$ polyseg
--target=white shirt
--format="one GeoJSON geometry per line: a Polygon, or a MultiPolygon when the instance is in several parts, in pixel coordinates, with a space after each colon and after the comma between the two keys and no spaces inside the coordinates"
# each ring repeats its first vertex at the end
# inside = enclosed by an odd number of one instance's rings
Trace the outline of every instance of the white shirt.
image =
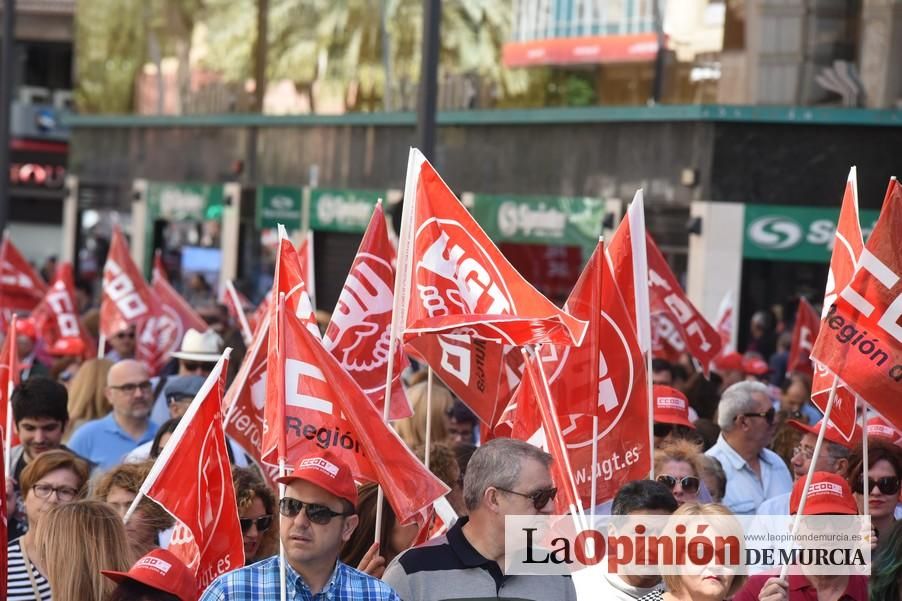
{"type": "Polygon", "coordinates": [[[747,463],[727,442],[721,433],[716,444],[705,454],[719,460],[727,477],[726,490],[722,503],[737,515],[748,515],[755,514],[757,509],[765,500],[791,492],[793,483],[790,473],[782,459],[770,449],[763,449],[759,454],[760,478],[747,463]]]}
{"type": "Polygon", "coordinates": [[[572,578],[577,594],[578,601],[612,600],[617,601],[634,601],[656,590],[663,590],[663,582],[646,589],[627,584],[619,575],[607,573],[606,561],[602,563],[579,570],[573,573],[572,578]]]}

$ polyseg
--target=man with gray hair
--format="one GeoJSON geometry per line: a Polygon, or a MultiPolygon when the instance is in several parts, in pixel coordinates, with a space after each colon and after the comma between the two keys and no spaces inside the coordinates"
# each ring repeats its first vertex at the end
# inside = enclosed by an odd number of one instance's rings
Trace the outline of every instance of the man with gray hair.
{"type": "Polygon", "coordinates": [[[721,463],[727,478],[726,492],[722,503],[737,514],[753,515],[764,500],[790,492],[792,487],[792,478],[784,462],[776,453],[766,448],[772,441],[776,427],[775,420],[776,412],[768,395],[768,387],[758,382],[745,381],[734,384],[725,390],[719,403],[717,419],[721,432],[717,443],[705,453],[721,463]]]}
{"type": "Polygon", "coordinates": [[[475,599],[500,599],[573,601],[577,598],[571,576],[505,575],[505,516],[510,515],[529,515],[552,514],[556,492],[550,472],[551,456],[526,442],[507,438],[497,438],[477,449],[468,464],[464,480],[464,500],[470,515],[459,519],[446,535],[406,551],[394,559],[384,573],[383,580],[395,589],[404,601],[441,601],[475,599]]]}

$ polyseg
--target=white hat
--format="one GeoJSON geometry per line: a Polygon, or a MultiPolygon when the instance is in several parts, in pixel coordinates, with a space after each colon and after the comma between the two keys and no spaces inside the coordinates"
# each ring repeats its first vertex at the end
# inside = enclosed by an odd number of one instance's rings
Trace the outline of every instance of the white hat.
{"type": "Polygon", "coordinates": [[[202,333],[194,329],[189,329],[185,334],[183,338],[180,351],[171,353],[171,357],[184,360],[203,362],[217,362],[222,352],[223,341],[219,335],[214,331],[209,329],[202,333]]]}

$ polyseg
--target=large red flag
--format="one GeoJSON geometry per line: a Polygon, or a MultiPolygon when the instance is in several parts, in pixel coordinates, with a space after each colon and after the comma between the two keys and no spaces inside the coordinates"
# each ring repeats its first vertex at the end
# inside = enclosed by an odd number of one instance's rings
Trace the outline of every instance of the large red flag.
{"type": "Polygon", "coordinates": [[[32,313],[38,334],[48,348],[52,347],[56,342],[62,339],[77,339],[82,341],[85,349],[84,356],[89,357],[94,356],[96,351],[96,343],[83,325],[79,315],[74,289],[74,277],[72,264],[68,262],[62,262],[58,267],[55,279],[41,302],[32,313]]]}
{"type": "Polygon", "coordinates": [[[424,334],[449,333],[462,334],[519,345],[544,343],[578,344],[584,336],[586,324],[562,311],[527,282],[510,264],[419,151],[411,148],[407,178],[398,265],[400,278],[399,293],[395,300],[401,313],[398,317],[405,341],[424,334]]]}
{"type": "Polygon", "coordinates": [[[630,318],[637,335],[639,347],[643,353],[650,351],[651,347],[648,268],[647,249],[647,238],[644,217],[644,197],[641,188],[636,193],[625,218],[614,232],[606,251],[619,290],[626,303],[630,318]]]}
{"type": "Polygon", "coordinates": [[[902,426],[902,346],[902,272],[902,250],[898,236],[902,229],[902,187],[897,180],[892,179],[877,223],[860,257],[858,268],[849,284],[841,290],[830,309],[812,350],[812,357],[822,363],[848,386],[898,428],[902,426]]]}
{"type": "MultiPolygon", "coordinates": [[[[864,247],[864,243],[859,220],[857,182],[857,169],[851,167],[843,197],[828,274],[821,320],[826,319],[829,310],[836,300],[838,293],[850,283],[864,247]]],[[[830,421],[847,440],[851,441],[855,435],[857,398],[853,391],[849,390],[842,382],[838,382],[833,406],[831,410],[830,421]]],[[[812,360],[814,371],[812,383],[812,402],[821,412],[825,412],[828,399],[836,377],[827,367],[812,360]]]]}
{"type": "Polygon", "coordinates": [[[13,427],[13,419],[11,403],[11,394],[13,390],[20,382],[20,373],[16,340],[17,336],[17,316],[13,315],[10,321],[8,330],[0,352],[0,441],[6,451],[19,444],[19,440],[13,427]]]}
{"type": "Polygon", "coordinates": [[[697,360],[707,375],[710,362],[720,354],[722,344],[719,334],[707,321],[686,296],[679,283],[651,236],[646,233],[648,270],[649,302],[653,334],[653,345],[657,344],[667,358],[678,359],[683,353],[687,353],[697,360]]]}
{"type": "Polygon", "coordinates": [[[269,355],[267,386],[267,408],[272,404],[282,405],[285,417],[283,422],[270,421],[270,411],[266,413],[266,431],[277,430],[286,450],[286,460],[293,462],[316,446],[334,451],[348,464],[357,480],[378,482],[383,488],[388,500],[402,524],[411,520],[450,490],[429,472],[407,447],[394,430],[382,420],[382,416],[359,386],[302,322],[289,312],[279,308],[276,322],[271,327],[278,333],[279,351],[269,355]]]}
{"type": "Polygon", "coordinates": [[[4,233],[0,249],[0,328],[5,331],[10,318],[13,313],[30,312],[39,304],[47,290],[46,284],[11,241],[7,233],[4,233]]]}
{"type": "Polygon", "coordinates": [[[170,283],[159,251],[155,255],[152,276],[152,288],[160,300],[162,309],[172,321],[178,325],[175,346],[180,345],[183,334],[189,329],[194,329],[200,332],[205,331],[208,327],[206,323],[194,309],[175,289],[170,283]]]}
{"type": "MultiPolygon", "coordinates": [[[[651,466],[651,451],[646,367],[626,302],[617,286],[610,266],[599,246],[590,259],[583,273],[587,281],[601,280],[601,308],[589,331],[600,343],[597,358],[599,364],[592,396],[599,419],[598,437],[597,502],[610,500],[619,488],[628,481],[647,477],[651,466]]],[[[591,498],[593,413],[578,415],[561,416],[561,426],[579,494],[584,506],[588,506],[591,498]]],[[[561,353],[556,365],[545,361],[545,371],[554,370],[549,377],[550,396],[557,402],[580,388],[577,381],[586,381],[587,369],[575,370],[576,362],[571,365],[571,359],[578,355],[579,349],[570,348],[561,353]]],[[[517,413],[512,419],[512,437],[530,440],[538,426],[537,400],[532,395],[532,389],[520,385],[509,407],[517,413]]]]}
{"type": "Polygon", "coordinates": [[[809,356],[815,339],[819,331],[820,321],[819,317],[812,306],[804,297],[800,297],[794,326],[791,346],[787,363],[787,373],[798,372],[812,374],[813,370],[812,363],[809,356]]]}
{"type": "Polygon", "coordinates": [[[219,575],[243,567],[245,561],[243,542],[225,437],[223,431],[222,400],[229,350],[227,349],[192,402],[141,488],[141,493],[157,502],[178,520],[169,549],[195,571],[199,595],[219,575]]]}
{"type": "MultiPolygon", "coordinates": [[[[351,375],[381,412],[384,406],[385,388],[390,346],[390,332],[395,271],[393,266],[394,250],[389,240],[384,213],[380,202],[375,208],[323,338],[323,344],[336,358],[344,369],[351,375]]],[[[408,418],[413,412],[402,386],[400,375],[407,363],[399,345],[395,349],[390,412],[390,420],[408,418]]]]}

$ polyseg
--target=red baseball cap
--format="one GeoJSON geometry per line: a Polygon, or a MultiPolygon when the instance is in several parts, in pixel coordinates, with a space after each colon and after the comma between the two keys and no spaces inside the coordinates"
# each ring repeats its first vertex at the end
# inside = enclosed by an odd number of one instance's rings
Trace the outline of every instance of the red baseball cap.
{"type": "Polygon", "coordinates": [[[82,339],[74,337],[66,337],[57,339],[48,351],[50,355],[59,357],[68,356],[81,356],[85,350],[85,345],[82,339]]]}
{"type": "MultiPolygon", "coordinates": [[[[861,439],[861,427],[857,425],[851,441],[847,441],[841,433],[837,429],[832,422],[828,422],[825,434],[825,439],[829,441],[850,449],[861,439]]],[[[812,434],[818,436],[820,429],[823,420],[819,420],[815,425],[809,425],[796,420],[787,420],[787,424],[803,432],[812,434]]]]}
{"type": "Polygon", "coordinates": [[[127,578],[178,597],[182,601],[196,601],[198,597],[196,580],[194,574],[181,560],[168,550],[160,549],[154,549],[141,558],[126,572],[122,572],[107,570],[101,570],[102,575],[119,584],[127,578]]]}
{"type": "Polygon", "coordinates": [[[888,440],[896,444],[902,443],[902,434],[886,420],[879,416],[875,416],[867,420],[866,426],[869,438],[878,438],[888,440]]]}
{"type": "MultiPolygon", "coordinates": [[[[809,488],[803,515],[855,515],[859,514],[857,505],[848,482],[843,478],[836,474],[828,472],[814,472],[809,488]]],[[[790,498],[790,514],[793,515],[797,513],[805,482],[805,478],[799,478],[794,484],[790,498]]]]}
{"type": "Polygon", "coordinates": [[[687,426],[691,428],[696,429],[694,425],[689,419],[689,405],[687,397],[677,389],[664,385],[653,385],[653,392],[655,404],[654,407],[654,422],[659,423],[667,423],[687,426]]]}
{"type": "Polygon", "coordinates": [[[767,374],[771,371],[769,365],[762,358],[755,356],[745,357],[742,360],[742,369],[747,375],[760,376],[767,374]]]}
{"type": "Polygon", "coordinates": [[[322,488],[340,498],[348,501],[356,507],[358,500],[357,488],[350,467],[330,450],[322,450],[300,458],[291,473],[275,480],[280,483],[289,484],[295,480],[304,480],[322,488]]]}
{"type": "Polygon", "coordinates": [[[743,356],[736,352],[731,352],[719,358],[714,361],[714,369],[719,372],[730,371],[734,370],[737,371],[743,371],[743,356]]]}

